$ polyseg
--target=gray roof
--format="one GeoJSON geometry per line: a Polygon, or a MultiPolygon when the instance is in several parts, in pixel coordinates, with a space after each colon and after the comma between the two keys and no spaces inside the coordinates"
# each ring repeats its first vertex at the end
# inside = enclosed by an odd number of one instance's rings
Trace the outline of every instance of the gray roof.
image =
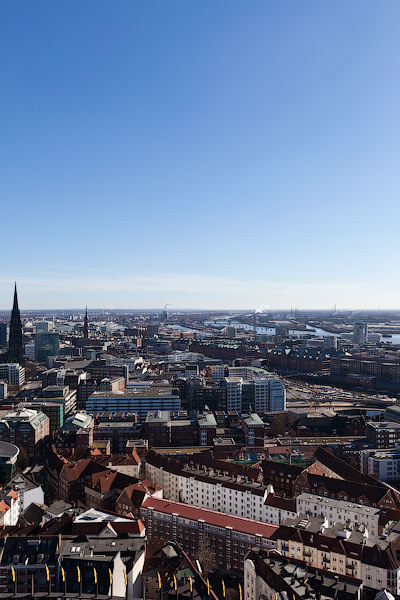
{"type": "Polygon", "coordinates": [[[12,458],[18,455],[19,451],[19,448],[15,445],[11,443],[0,441],[0,458],[12,458]]]}
{"type": "Polygon", "coordinates": [[[205,413],[207,414],[200,415],[198,418],[198,423],[200,427],[206,427],[204,426],[215,427],[217,426],[216,420],[213,414],[211,413],[205,413]]]}

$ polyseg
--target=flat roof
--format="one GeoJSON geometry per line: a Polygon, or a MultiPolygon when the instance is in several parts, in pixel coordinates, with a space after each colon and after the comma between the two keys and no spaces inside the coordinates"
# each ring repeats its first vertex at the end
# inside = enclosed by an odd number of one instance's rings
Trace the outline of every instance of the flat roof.
{"type": "Polygon", "coordinates": [[[107,399],[120,398],[133,399],[145,397],[150,397],[148,398],[157,397],[174,397],[179,398],[179,393],[177,389],[164,387],[159,388],[152,386],[149,388],[137,388],[137,389],[125,392],[120,391],[110,392],[97,391],[90,395],[89,399],[103,398],[107,399]]]}

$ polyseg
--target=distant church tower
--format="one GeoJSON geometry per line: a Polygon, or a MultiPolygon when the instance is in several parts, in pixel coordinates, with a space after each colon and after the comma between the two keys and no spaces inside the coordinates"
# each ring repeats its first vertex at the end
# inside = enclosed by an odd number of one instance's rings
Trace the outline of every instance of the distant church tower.
{"type": "Polygon", "coordinates": [[[24,364],[24,356],[22,338],[22,326],[19,308],[18,305],[17,289],[15,283],[13,307],[11,314],[9,334],[9,348],[7,352],[0,355],[0,362],[5,363],[17,363],[24,364]]]}
{"type": "Polygon", "coordinates": [[[83,331],[83,335],[84,339],[88,339],[89,337],[89,329],[88,314],[88,310],[86,306],[85,318],[84,321],[83,331]]]}

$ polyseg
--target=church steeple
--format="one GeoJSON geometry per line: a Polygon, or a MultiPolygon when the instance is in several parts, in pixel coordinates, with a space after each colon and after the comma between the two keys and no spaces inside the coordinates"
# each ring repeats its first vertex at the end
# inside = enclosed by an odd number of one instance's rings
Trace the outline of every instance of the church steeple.
{"type": "Polygon", "coordinates": [[[10,322],[9,344],[8,357],[9,362],[16,362],[23,363],[23,355],[22,332],[22,326],[19,308],[18,304],[17,287],[15,282],[13,305],[10,322]]]}
{"type": "Polygon", "coordinates": [[[19,313],[18,301],[17,290],[16,282],[15,281],[14,294],[13,308],[11,312],[20,314],[19,313]]]}
{"type": "Polygon", "coordinates": [[[88,339],[89,337],[89,327],[88,314],[88,310],[86,306],[85,319],[84,317],[83,335],[85,339],[88,339]]]}

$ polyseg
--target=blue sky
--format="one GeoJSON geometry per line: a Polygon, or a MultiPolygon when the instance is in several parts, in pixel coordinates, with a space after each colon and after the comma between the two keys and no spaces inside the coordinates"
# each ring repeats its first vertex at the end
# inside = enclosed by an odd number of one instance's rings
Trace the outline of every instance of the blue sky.
{"type": "Polygon", "coordinates": [[[2,269],[0,275],[0,308],[9,308],[14,277],[19,283],[21,305],[26,308],[99,307],[159,307],[168,302],[177,307],[220,308],[288,307],[311,308],[331,307],[380,308],[400,307],[399,257],[400,127],[399,32],[400,4],[396,1],[312,1],[160,0],[104,2],[100,0],[15,2],[2,3],[0,25],[0,181],[2,269]]]}

